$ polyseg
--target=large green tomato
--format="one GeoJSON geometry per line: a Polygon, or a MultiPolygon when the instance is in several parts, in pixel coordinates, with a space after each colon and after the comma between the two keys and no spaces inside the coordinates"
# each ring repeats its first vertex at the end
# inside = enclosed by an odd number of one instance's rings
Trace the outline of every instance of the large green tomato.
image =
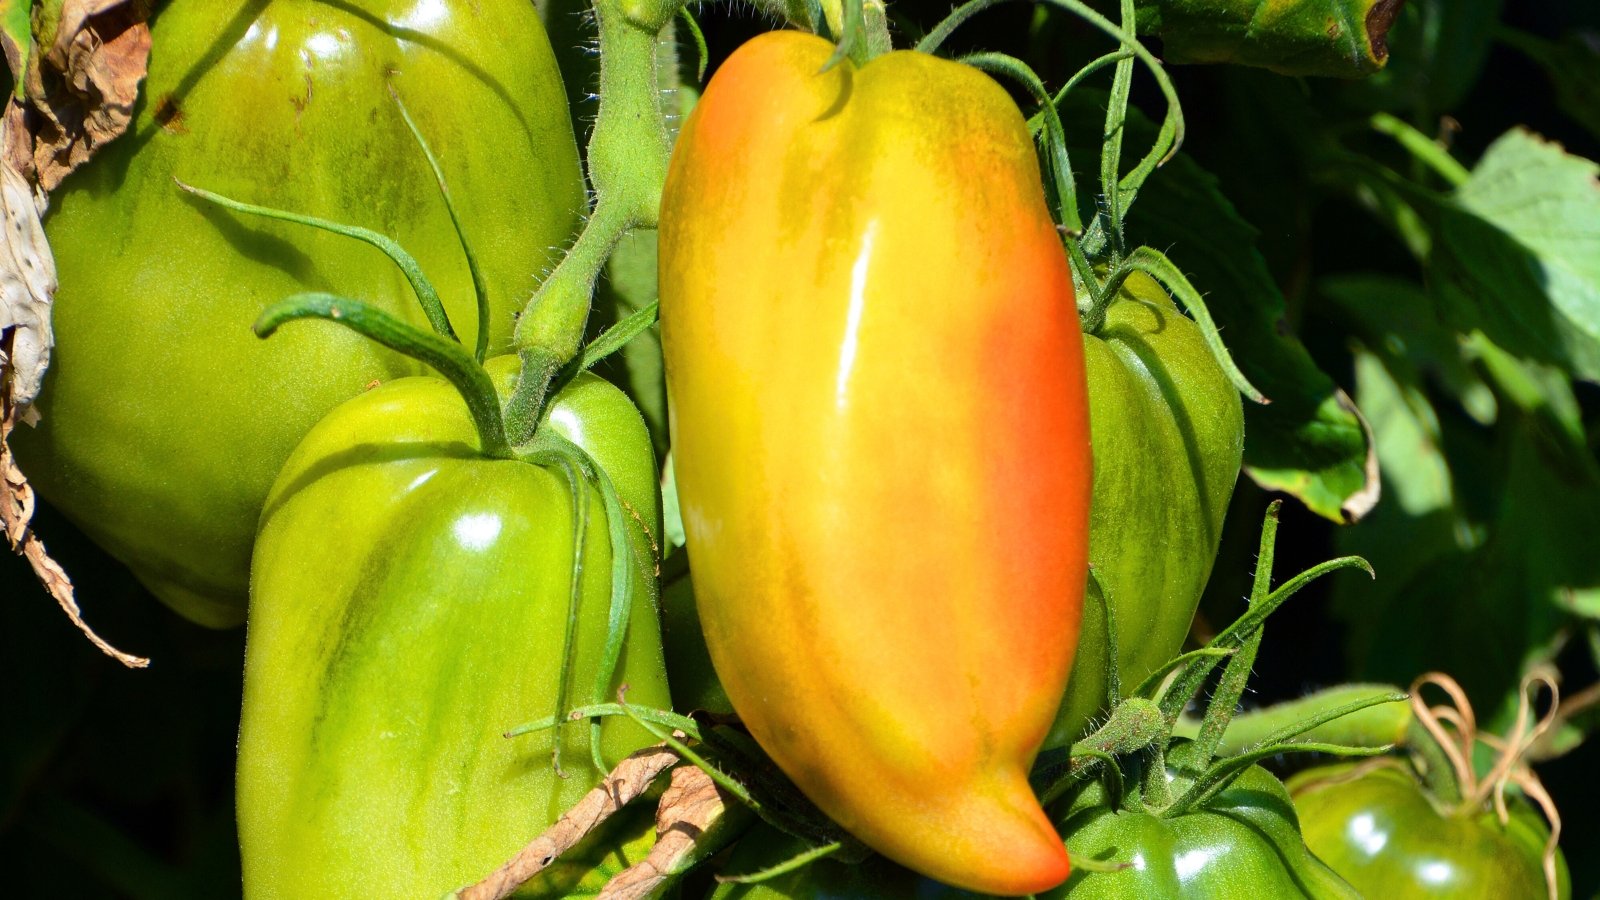
{"type": "MultiPolygon", "coordinates": [[[[1149,276],[1135,272],[1109,307],[1103,325],[1084,337],[1094,463],[1089,559],[1112,604],[1118,625],[1118,670],[1124,686],[1134,687],[1180,651],[1217,554],[1223,520],[1242,461],[1243,417],[1240,395],[1207,348],[1198,325],[1181,313],[1163,288],[1149,276]]],[[[1098,601],[1085,601],[1078,653],[1062,706],[1046,746],[1064,746],[1082,736],[1091,718],[1105,710],[1107,656],[1104,615],[1098,601]]]]}
{"type": "Polygon", "coordinates": [[[58,347],[40,403],[44,423],[15,433],[19,458],[36,487],[174,609],[201,623],[224,627],[242,621],[251,543],[268,486],[296,443],[328,410],[373,383],[421,371],[417,364],[339,328],[302,328],[263,343],[249,328],[265,306],[297,291],[344,291],[424,326],[405,279],[378,250],[329,233],[232,214],[182,193],[173,178],[248,201],[371,228],[396,239],[416,256],[444,299],[456,329],[470,347],[477,330],[472,283],[433,176],[390,95],[392,84],[438,156],[490,289],[490,350],[505,347],[518,310],[573,229],[583,201],[581,175],[561,80],[537,14],[529,0],[173,0],[155,19],[150,70],[132,130],[65,183],[46,225],[61,277],[54,313],[58,347]]]}
{"type": "MultiPolygon", "coordinates": [[[[1110,806],[1102,783],[1089,783],[1072,797],[1058,823],[1072,858],[1132,863],[1130,868],[1111,872],[1088,872],[1079,867],[1063,888],[1039,896],[1085,900],[1139,897],[1196,900],[1235,900],[1239,898],[1310,898],[1314,900],[1356,900],[1360,895],[1310,852],[1302,838],[1294,806],[1285,787],[1265,769],[1253,765],[1227,788],[1192,812],[1172,816],[1139,810],[1121,810],[1110,806]]],[[[1186,788],[1184,769],[1190,762],[1192,744],[1175,740],[1168,756],[1175,790],[1186,788]]]]}
{"type": "MultiPolygon", "coordinates": [[[[488,874],[586,793],[602,775],[590,763],[587,722],[562,727],[564,778],[552,767],[553,731],[505,739],[508,727],[557,713],[573,573],[573,514],[568,483],[560,474],[523,461],[484,459],[464,403],[450,383],[420,376],[391,382],[335,408],[295,449],[267,499],[253,565],[237,787],[244,884],[251,898],[435,897],[488,874]]],[[[611,605],[611,555],[602,496],[591,488],[569,705],[611,700],[625,682],[630,703],[670,707],[655,607],[654,543],[660,519],[653,452],[643,420],[619,390],[586,374],[556,396],[543,424],[583,448],[610,475],[627,517],[636,586],[621,663],[610,684],[595,697],[611,605]]],[[[627,719],[607,719],[600,746],[606,767],[655,738],[627,719]]],[[[490,365],[503,391],[515,375],[514,357],[490,365]]]]}
{"type": "MultiPolygon", "coordinates": [[[[1483,808],[1454,812],[1439,807],[1402,762],[1356,768],[1356,764],[1341,764],[1302,772],[1289,782],[1308,845],[1332,867],[1369,896],[1393,900],[1419,900],[1423,898],[1494,898],[1498,900],[1543,900],[1550,896],[1542,864],[1549,829],[1538,815],[1521,800],[1510,802],[1510,820],[1503,826],[1492,809],[1483,808]]],[[[1566,862],[1557,851],[1557,897],[1568,898],[1571,893],[1566,862]]]]}

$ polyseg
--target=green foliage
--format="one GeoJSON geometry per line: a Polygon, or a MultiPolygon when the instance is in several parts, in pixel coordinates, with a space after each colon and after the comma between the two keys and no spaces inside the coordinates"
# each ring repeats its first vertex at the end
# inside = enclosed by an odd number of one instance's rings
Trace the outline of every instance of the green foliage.
{"type": "Polygon", "coordinates": [[[1357,76],[1380,70],[1387,59],[1386,35],[1398,4],[1390,0],[1146,0],[1140,3],[1141,32],[1154,31],[1162,37],[1167,59],[1175,63],[1215,62],[1257,66],[1292,75],[1357,76]]]}
{"type": "MultiPolygon", "coordinates": [[[[1362,425],[1350,402],[1286,326],[1285,298],[1257,246],[1258,230],[1243,218],[1214,177],[1186,153],[1179,152],[1142,189],[1127,226],[1131,240],[1165,249],[1201,293],[1244,375],[1272,402],[1266,405],[1245,403],[1245,467],[1265,487],[1291,493],[1320,515],[1338,521],[1356,519],[1371,506],[1367,473],[1368,442],[1362,425]]],[[[1062,110],[1075,157],[1092,153],[1097,119],[1106,98],[1092,90],[1074,93],[1062,110]]],[[[1154,138],[1154,125],[1131,109],[1128,128],[1136,144],[1154,138]]]]}
{"type": "Polygon", "coordinates": [[[1589,538],[1600,529],[1600,475],[1573,380],[1594,380],[1600,344],[1600,167],[1522,129],[1513,129],[1494,142],[1462,183],[1450,194],[1439,194],[1389,169],[1375,172],[1403,203],[1375,208],[1395,227],[1420,230],[1412,247],[1427,276],[1423,284],[1386,276],[1355,274],[1329,280],[1322,286],[1361,345],[1354,355],[1358,401],[1379,437],[1377,451],[1389,503],[1341,541],[1348,550],[1368,554],[1385,577],[1375,592],[1358,586],[1340,601],[1353,630],[1352,655],[1361,674],[1403,681],[1431,667],[1456,673],[1491,721],[1502,726],[1514,707],[1516,686],[1527,666],[1552,658],[1567,638],[1573,616],[1591,615],[1600,589],[1600,566],[1589,538]]]}
{"type": "Polygon", "coordinates": [[[1551,364],[1578,378],[1600,380],[1600,179],[1600,164],[1570,154],[1526,130],[1514,129],[1496,140],[1454,195],[1454,204],[1439,204],[1436,255],[1429,262],[1436,276],[1444,315],[1462,334],[1478,330],[1515,356],[1551,364]]]}
{"type": "Polygon", "coordinates": [[[1400,11],[1390,37],[1390,64],[1367,80],[1351,85],[1351,92],[1362,97],[1371,108],[1391,110],[1416,110],[1419,122],[1457,108],[1481,76],[1505,0],[1410,0],[1400,11]]]}

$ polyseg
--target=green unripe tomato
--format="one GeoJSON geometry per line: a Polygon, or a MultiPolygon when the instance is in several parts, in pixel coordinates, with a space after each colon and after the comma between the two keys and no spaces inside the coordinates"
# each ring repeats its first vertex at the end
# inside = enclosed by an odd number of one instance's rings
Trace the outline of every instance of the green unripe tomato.
{"type": "MultiPolygon", "coordinates": [[[[1102,783],[1092,782],[1072,795],[1057,824],[1073,858],[1130,863],[1129,869],[1108,872],[1076,871],[1063,888],[1044,894],[1040,898],[1184,898],[1188,900],[1233,900],[1239,898],[1310,898],[1314,900],[1355,900],[1359,895],[1306,847],[1291,799],[1283,784],[1263,768],[1253,765],[1222,791],[1190,812],[1174,815],[1111,807],[1102,783]]],[[[1179,740],[1170,749],[1169,772],[1175,772],[1174,787],[1185,788],[1183,770],[1192,766],[1193,744],[1179,740]]]]}
{"type": "MultiPolygon", "coordinates": [[[[619,665],[607,686],[597,688],[610,625],[612,556],[603,500],[590,486],[579,595],[573,608],[574,521],[570,487],[560,473],[517,459],[488,459],[478,454],[478,436],[457,389],[438,377],[398,379],[338,406],[295,449],[268,497],[253,563],[236,802],[245,892],[251,898],[437,897],[487,875],[558,818],[604,775],[591,764],[588,721],[507,739],[506,730],[584,703],[609,702],[626,683],[630,702],[661,709],[670,706],[657,622],[654,569],[660,518],[653,451],[642,417],[619,390],[585,373],[554,397],[543,424],[579,446],[609,475],[626,512],[635,587],[619,665]],[[568,694],[560,693],[570,615],[575,639],[568,694]],[[551,763],[558,735],[563,752],[561,773],[551,763]]],[[[599,749],[605,768],[657,738],[630,720],[610,718],[602,725],[599,749]]],[[[488,366],[504,396],[518,368],[509,355],[488,366]]],[[[316,322],[290,330],[331,329],[316,322]]]]}
{"type": "MultiPolygon", "coordinates": [[[[1188,813],[1168,815],[1138,806],[1132,809],[1113,807],[1101,781],[1089,782],[1067,796],[1051,813],[1074,862],[1074,872],[1064,886],[1036,895],[1043,900],[1123,900],[1127,898],[1182,898],[1186,900],[1237,900],[1241,898],[1356,900],[1360,895],[1308,849],[1286,788],[1266,770],[1253,765],[1226,789],[1188,813]],[[1130,864],[1119,871],[1093,872],[1078,864],[1081,859],[1130,864]]],[[[723,884],[712,897],[716,900],[978,900],[985,896],[941,885],[875,857],[854,866],[825,858],[769,881],[748,885],[723,884]]],[[[768,830],[758,830],[737,847],[722,872],[743,875],[775,865],[807,849],[803,841],[768,830]]],[[[1175,769],[1193,764],[1193,745],[1180,739],[1172,744],[1173,785],[1182,790],[1189,774],[1175,769]]]]}
{"type": "Polygon", "coordinates": [[[123,562],[162,600],[195,622],[222,627],[242,621],[251,543],[268,486],[295,444],[328,410],[372,384],[420,371],[419,365],[340,328],[297,328],[265,343],[250,328],[265,306],[297,291],[344,292],[427,327],[408,285],[384,255],[363,244],[312,229],[233,214],[181,192],[174,178],[239,199],[365,227],[395,238],[414,255],[439,289],[458,333],[470,347],[478,330],[472,282],[433,175],[389,93],[393,86],[437,154],[488,284],[490,350],[506,347],[515,315],[574,228],[583,200],[581,174],[561,80],[537,14],[528,0],[257,0],[247,3],[174,0],[155,17],[150,69],[131,130],[65,183],[45,224],[59,269],[55,359],[39,404],[43,424],[16,432],[18,458],[40,492],[123,562]]]}
{"type": "MultiPolygon", "coordinates": [[[[1398,761],[1379,765],[1341,764],[1302,772],[1289,781],[1308,846],[1367,896],[1396,900],[1492,898],[1499,900],[1544,900],[1550,896],[1542,861],[1550,831],[1538,814],[1519,798],[1509,801],[1510,819],[1503,825],[1490,807],[1453,811],[1433,801],[1415,775],[1398,761]]],[[[1556,851],[1557,898],[1571,896],[1566,862],[1556,851]]]]}
{"type": "MultiPolygon", "coordinates": [[[[1120,681],[1130,690],[1180,651],[1217,554],[1225,512],[1243,459],[1243,414],[1240,395],[1216,361],[1196,324],[1180,312],[1161,285],[1143,273],[1134,273],[1108,308],[1104,323],[1084,340],[1094,462],[1089,558],[1099,581],[1108,594],[1118,623],[1118,657],[1120,681]]],[[[1104,615],[1099,602],[1085,600],[1077,656],[1063,703],[1046,746],[1063,746],[1082,736],[1091,718],[1102,711],[1106,700],[1106,637],[1104,615]]]]}

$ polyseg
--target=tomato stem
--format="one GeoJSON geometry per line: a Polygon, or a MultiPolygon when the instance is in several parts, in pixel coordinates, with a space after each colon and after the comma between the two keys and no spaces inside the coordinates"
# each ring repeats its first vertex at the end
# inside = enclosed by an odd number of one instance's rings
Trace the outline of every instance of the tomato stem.
{"type": "Polygon", "coordinates": [[[493,383],[481,364],[456,341],[422,331],[373,306],[353,299],[325,293],[305,293],[292,296],[266,309],[254,324],[254,331],[260,338],[268,338],[287,321],[312,318],[334,322],[395,351],[428,365],[453,385],[465,401],[479,436],[481,453],[490,458],[509,459],[514,456],[506,437],[498,399],[493,383]]]}
{"type": "Polygon", "coordinates": [[[824,71],[846,58],[862,66],[874,57],[889,51],[892,47],[887,27],[887,17],[883,0],[821,0],[823,17],[829,33],[828,37],[836,43],[836,51],[824,66],[824,71]]]}
{"type": "Polygon", "coordinates": [[[420,264],[394,239],[372,230],[278,209],[243,202],[173,179],[178,187],[194,196],[235,212],[312,227],[369,244],[384,253],[399,268],[411,287],[424,313],[435,332],[442,337],[459,342],[437,291],[421,270],[420,264]]]}
{"type": "MultiPolygon", "coordinates": [[[[1142,62],[1156,81],[1167,107],[1155,144],[1138,165],[1125,176],[1118,176],[1113,165],[1108,179],[1102,171],[1102,192],[1120,212],[1111,224],[1120,235],[1121,220],[1143,183],[1153,171],[1173,155],[1184,139],[1186,127],[1176,90],[1160,62],[1136,37],[1131,16],[1126,12],[1123,26],[1113,23],[1081,0],[1045,0],[1051,4],[1070,12],[1122,44],[1117,54],[1117,65],[1122,66],[1121,54],[1125,51],[1142,62]]],[[[970,0],[956,8],[916,45],[919,52],[934,53],[959,26],[975,14],[1007,0],[970,0]]],[[[1107,224],[1100,215],[1093,221],[1084,237],[1085,250],[1091,257],[1101,253],[1107,241],[1107,224]]],[[[1120,154],[1121,123],[1125,119],[1127,98],[1125,93],[1119,97],[1115,96],[1108,112],[1108,134],[1114,116],[1116,120],[1117,153],[1120,154]]],[[[1090,65],[1097,68],[1103,63],[1097,60],[1090,65]]],[[[1131,9],[1131,0],[1123,1],[1131,9]]]]}
{"type": "Polygon", "coordinates": [[[474,356],[481,363],[486,357],[489,332],[490,309],[487,283],[463,229],[462,221],[447,185],[441,166],[422,133],[410,114],[393,83],[389,82],[388,88],[404,122],[412,134],[435,178],[441,199],[445,206],[465,259],[473,285],[477,304],[477,333],[474,356]]]}
{"type": "Polygon", "coordinates": [[[588,175],[597,201],[579,237],[534,295],[517,324],[514,341],[522,360],[522,376],[505,409],[509,439],[518,447],[532,440],[552,382],[566,363],[579,353],[597,281],[614,248],[629,229],[655,227],[670,150],[670,132],[659,92],[656,60],[658,36],[671,22],[678,4],[658,4],[648,22],[627,16],[621,0],[594,0],[600,51],[599,107],[587,154],[588,175]]]}

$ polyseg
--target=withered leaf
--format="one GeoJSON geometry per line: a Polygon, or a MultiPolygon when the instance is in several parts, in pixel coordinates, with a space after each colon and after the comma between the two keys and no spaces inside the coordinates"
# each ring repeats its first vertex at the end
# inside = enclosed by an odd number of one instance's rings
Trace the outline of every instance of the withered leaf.
{"type": "Polygon", "coordinates": [[[99,147],[125,132],[131,119],[139,85],[146,72],[151,40],[148,24],[150,0],[51,0],[51,6],[59,7],[57,16],[42,15],[39,22],[55,21],[50,34],[36,34],[35,56],[25,75],[23,100],[13,99],[6,116],[10,133],[4,150],[14,166],[48,193],[69,173],[88,159],[99,147]]]}
{"type": "Polygon", "coordinates": [[[639,750],[619,763],[605,779],[562,816],[558,821],[485,879],[452,895],[459,900],[500,900],[511,895],[520,887],[581,841],[583,837],[646,790],[660,774],[680,762],[676,752],[663,744],[639,750]]]}
{"type": "MultiPolygon", "coordinates": [[[[56,600],[70,619],[96,647],[130,668],[144,668],[150,660],[120,651],[98,636],[84,621],[69,578],[59,565],[49,557],[42,542],[30,528],[35,502],[32,490],[16,464],[7,441],[18,419],[18,406],[0,391],[0,525],[11,548],[28,560],[41,584],[56,600]]],[[[0,348],[5,347],[5,340],[0,340],[0,348]]]]}
{"type": "Polygon", "coordinates": [[[657,839],[646,858],[613,877],[599,894],[597,900],[644,900],[665,884],[671,876],[682,872],[696,857],[702,835],[711,830],[729,814],[729,799],[706,772],[695,766],[685,765],[672,771],[670,785],[661,798],[657,815],[657,839]]]}
{"type": "MultiPolygon", "coordinates": [[[[40,206],[34,189],[10,164],[0,160],[0,256],[0,337],[5,337],[10,352],[0,346],[0,373],[10,372],[6,387],[11,402],[25,410],[38,394],[53,343],[49,309],[56,289],[55,264],[40,221],[40,206]]],[[[10,131],[8,123],[0,125],[0,130],[10,131]]]]}

